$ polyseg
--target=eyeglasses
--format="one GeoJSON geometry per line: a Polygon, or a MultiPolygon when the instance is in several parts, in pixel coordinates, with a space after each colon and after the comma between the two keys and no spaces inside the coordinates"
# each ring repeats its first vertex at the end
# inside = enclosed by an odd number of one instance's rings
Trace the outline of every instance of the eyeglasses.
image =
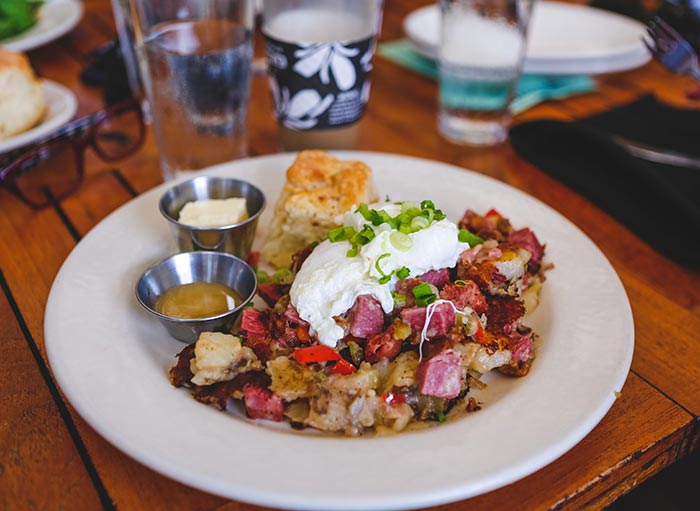
{"type": "Polygon", "coordinates": [[[130,155],[140,148],[145,138],[145,127],[139,102],[134,99],[129,99],[91,115],[73,121],[65,125],[49,137],[29,148],[25,148],[0,158],[0,186],[6,189],[32,208],[40,209],[66,197],[74,192],[82,181],[84,170],[85,151],[88,147],[92,148],[99,158],[106,162],[113,162],[130,155]]]}

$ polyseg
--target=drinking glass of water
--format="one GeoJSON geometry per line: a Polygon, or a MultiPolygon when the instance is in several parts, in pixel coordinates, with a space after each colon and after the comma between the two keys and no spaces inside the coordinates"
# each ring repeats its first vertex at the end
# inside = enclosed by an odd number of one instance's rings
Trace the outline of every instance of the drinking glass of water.
{"type": "Polygon", "coordinates": [[[247,152],[246,128],[252,54],[252,33],[254,13],[253,0],[131,0],[138,52],[143,57],[147,78],[144,82],[150,104],[154,130],[164,179],[170,179],[178,172],[202,169],[211,165],[245,156],[247,152]]]}
{"type": "Polygon", "coordinates": [[[507,129],[510,119],[509,106],[515,94],[520,76],[526,48],[526,38],[533,0],[441,0],[441,42],[439,52],[439,106],[438,129],[445,138],[456,143],[475,145],[488,145],[500,143],[507,138],[507,129]]]}

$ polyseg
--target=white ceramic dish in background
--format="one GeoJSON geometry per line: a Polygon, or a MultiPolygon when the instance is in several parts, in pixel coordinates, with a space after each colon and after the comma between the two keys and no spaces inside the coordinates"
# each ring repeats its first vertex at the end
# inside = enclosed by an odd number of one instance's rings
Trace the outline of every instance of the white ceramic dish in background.
{"type": "Polygon", "coordinates": [[[25,32],[11,38],[0,40],[0,46],[14,51],[23,52],[39,47],[55,40],[73,29],[81,19],[83,12],[83,4],[77,0],[46,0],[45,4],[40,8],[37,23],[25,32]]]}
{"type": "MultiPolygon", "coordinates": [[[[111,443],[145,465],[180,482],[225,497],[272,507],[311,510],[405,509],[434,505],[484,493],[532,473],[565,453],[593,429],[614,402],[628,375],[633,349],[633,323],[629,303],[618,276],[598,248],[572,223],[536,199],[493,179],[439,162],[372,152],[337,152],[338,157],[362,160],[372,167],[381,197],[388,193],[392,200],[431,198],[451,219],[459,219],[467,207],[482,211],[495,207],[513,220],[515,226],[531,226],[547,247],[547,258],[557,266],[549,273],[539,308],[527,320],[544,339],[529,375],[519,380],[490,374],[486,391],[478,397],[484,404],[482,411],[432,428],[384,438],[340,438],[293,431],[285,425],[248,420],[238,412],[224,413],[195,401],[186,390],[172,388],[167,374],[182,346],[141,310],[133,295],[134,283],[143,270],[172,251],[170,231],[158,212],[158,201],[170,182],[122,206],[89,232],[65,261],[52,286],[45,315],[45,341],[51,368],[65,395],[82,417],[111,443]]],[[[236,161],[209,169],[206,174],[239,178],[255,184],[274,202],[279,195],[286,171],[295,155],[283,154],[236,161]]],[[[274,208],[268,208],[259,224],[268,225],[274,208]]]]}
{"type": "MultiPolygon", "coordinates": [[[[644,25],[633,19],[614,13],[585,6],[546,1],[535,2],[531,23],[528,48],[523,70],[530,73],[553,74],[596,74],[614,72],[635,68],[645,64],[651,57],[641,41],[645,32],[644,25]]],[[[412,12],[404,21],[404,31],[416,49],[424,55],[434,59],[437,55],[440,35],[440,13],[437,5],[430,5],[412,12]]]]}
{"type": "Polygon", "coordinates": [[[41,123],[31,129],[12,137],[0,141],[0,154],[4,153],[16,148],[26,145],[47,135],[72,119],[76,112],[77,108],[77,100],[73,92],[64,86],[52,81],[44,79],[42,82],[44,89],[44,95],[47,105],[47,111],[41,123]]]}

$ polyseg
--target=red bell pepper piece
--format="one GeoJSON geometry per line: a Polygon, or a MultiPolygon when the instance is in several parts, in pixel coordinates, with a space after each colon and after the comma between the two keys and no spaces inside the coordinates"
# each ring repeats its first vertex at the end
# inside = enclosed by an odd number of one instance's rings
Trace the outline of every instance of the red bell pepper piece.
{"type": "Polygon", "coordinates": [[[406,403],[405,395],[402,394],[386,393],[381,395],[381,397],[386,403],[390,405],[397,404],[406,403]]]}
{"type": "Polygon", "coordinates": [[[483,338],[484,334],[484,331],[482,326],[480,322],[477,321],[477,330],[474,335],[474,338],[478,340],[483,338]]]}
{"type": "Polygon", "coordinates": [[[293,358],[298,362],[304,364],[316,362],[321,362],[336,361],[341,359],[340,354],[330,347],[323,345],[315,345],[317,346],[312,346],[295,349],[291,356],[293,358]]]}
{"type": "Polygon", "coordinates": [[[485,216],[487,217],[492,216],[496,216],[501,217],[503,216],[500,212],[493,208],[492,208],[487,211],[485,216]]]}
{"type": "Polygon", "coordinates": [[[330,374],[334,374],[347,375],[357,372],[356,367],[346,360],[342,358],[336,362],[334,366],[330,370],[330,374]]]}

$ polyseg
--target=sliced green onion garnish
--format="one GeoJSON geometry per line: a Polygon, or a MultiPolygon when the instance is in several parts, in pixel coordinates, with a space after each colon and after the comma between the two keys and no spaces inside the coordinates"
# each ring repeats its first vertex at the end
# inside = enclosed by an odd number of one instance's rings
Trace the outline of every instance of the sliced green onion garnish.
{"type": "Polygon", "coordinates": [[[434,293],[431,293],[431,294],[419,297],[416,298],[416,305],[421,306],[426,306],[436,301],[437,297],[434,293]]]}
{"type": "Polygon", "coordinates": [[[378,279],[379,284],[385,284],[389,282],[391,278],[391,274],[387,274],[389,275],[385,275],[378,279]]]}
{"type": "Polygon", "coordinates": [[[431,287],[427,282],[423,282],[412,289],[413,294],[417,298],[429,295],[434,293],[431,287]]]}
{"type": "Polygon", "coordinates": [[[370,211],[368,205],[365,203],[360,203],[356,212],[359,212],[365,219],[366,220],[370,221],[371,219],[370,211]]]}
{"type": "Polygon", "coordinates": [[[412,291],[416,299],[416,304],[419,306],[426,306],[436,301],[437,297],[433,287],[426,282],[424,282],[415,287],[414,287],[412,291]]]}
{"type": "Polygon", "coordinates": [[[262,270],[256,269],[255,272],[258,283],[262,284],[267,283],[270,281],[270,275],[266,272],[262,270]]]}
{"type": "Polygon", "coordinates": [[[346,257],[350,257],[350,258],[354,257],[358,255],[358,247],[356,246],[354,246],[346,252],[346,257]]]}
{"type": "Polygon", "coordinates": [[[394,231],[389,235],[389,240],[392,246],[398,250],[405,252],[411,249],[413,245],[413,240],[405,233],[398,231],[394,231]]]}
{"type": "Polygon", "coordinates": [[[410,210],[417,210],[418,206],[415,202],[411,201],[405,201],[401,203],[401,209],[402,213],[408,212],[410,210]]]}
{"type": "Polygon", "coordinates": [[[272,277],[273,281],[277,284],[290,284],[293,280],[294,275],[290,269],[283,268],[276,271],[272,277]]]}
{"type": "Polygon", "coordinates": [[[329,241],[334,242],[340,241],[346,239],[345,236],[345,231],[343,227],[339,227],[330,231],[328,234],[328,237],[329,241]]]}
{"type": "Polygon", "coordinates": [[[411,221],[410,225],[412,229],[419,230],[427,228],[430,224],[430,220],[422,216],[415,216],[411,221]]]}
{"type": "Polygon", "coordinates": [[[392,292],[392,296],[396,305],[400,307],[402,307],[406,305],[406,296],[402,294],[398,293],[392,292]]]}
{"type": "Polygon", "coordinates": [[[397,226],[397,222],[384,210],[379,210],[377,213],[377,220],[379,220],[377,223],[373,222],[375,225],[379,225],[382,223],[387,223],[394,230],[397,226]]]}
{"type": "Polygon", "coordinates": [[[348,341],[347,346],[349,350],[350,356],[354,365],[359,365],[363,361],[364,357],[364,351],[362,347],[356,342],[352,341],[348,341]]]}
{"type": "Polygon", "coordinates": [[[396,275],[399,279],[403,279],[409,276],[410,274],[410,269],[404,266],[405,267],[403,267],[396,271],[396,275]]]}
{"type": "Polygon", "coordinates": [[[446,421],[446,417],[444,413],[442,411],[438,411],[436,415],[439,422],[442,423],[446,421]]]}
{"type": "Polygon", "coordinates": [[[458,234],[458,239],[460,242],[464,242],[468,243],[471,247],[477,245],[485,243],[483,239],[475,235],[469,231],[464,229],[461,229],[458,234]]]}
{"type": "Polygon", "coordinates": [[[459,279],[461,280],[456,280],[454,281],[454,285],[457,287],[466,287],[469,285],[467,281],[463,280],[459,279]]]}
{"type": "Polygon", "coordinates": [[[383,276],[387,276],[381,268],[380,265],[381,260],[390,256],[390,253],[383,253],[376,259],[375,264],[375,269],[383,276]]]}
{"type": "Polygon", "coordinates": [[[365,245],[375,238],[376,235],[373,229],[369,225],[364,225],[362,229],[354,238],[354,240],[357,245],[365,245]]]}
{"type": "Polygon", "coordinates": [[[430,200],[423,200],[420,204],[420,208],[424,210],[427,209],[435,209],[434,203],[430,200]]]}
{"type": "Polygon", "coordinates": [[[435,216],[435,210],[431,209],[427,209],[422,211],[421,212],[420,217],[427,219],[428,223],[432,222],[435,216]]]}

